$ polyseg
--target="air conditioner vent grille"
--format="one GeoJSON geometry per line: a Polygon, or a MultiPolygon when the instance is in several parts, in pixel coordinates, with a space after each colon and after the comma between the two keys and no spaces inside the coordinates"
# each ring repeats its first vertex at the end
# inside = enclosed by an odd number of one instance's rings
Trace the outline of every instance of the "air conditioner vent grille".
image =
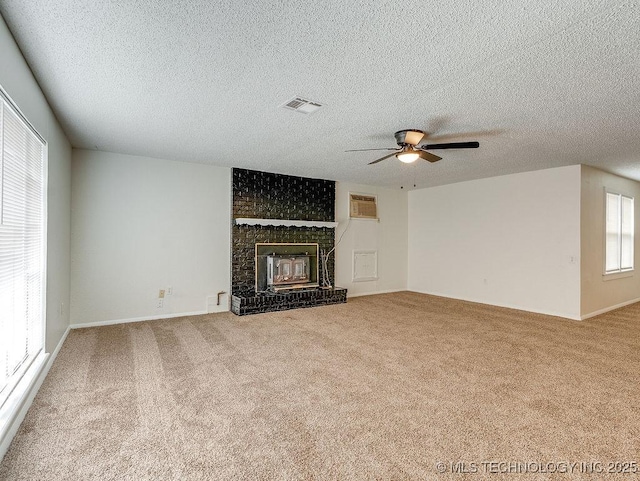
{"type": "Polygon", "coordinates": [[[375,196],[371,196],[359,194],[350,194],[350,217],[355,218],[377,219],[377,209],[376,198],[375,196]]]}
{"type": "Polygon", "coordinates": [[[286,107],[294,110],[303,105],[306,103],[303,99],[296,98],[284,104],[286,107]]]}
{"type": "Polygon", "coordinates": [[[318,110],[322,107],[322,104],[300,97],[295,97],[284,103],[281,107],[286,109],[291,110],[305,114],[309,114],[314,112],[318,110]]]}

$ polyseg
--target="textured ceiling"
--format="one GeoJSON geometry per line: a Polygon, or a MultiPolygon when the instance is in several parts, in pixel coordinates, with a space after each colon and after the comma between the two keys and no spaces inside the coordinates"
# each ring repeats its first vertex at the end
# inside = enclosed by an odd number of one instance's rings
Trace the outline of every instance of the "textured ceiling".
{"type": "Polygon", "coordinates": [[[74,147],[387,186],[423,187],[583,162],[640,181],[640,9],[637,1],[601,0],[493,0],[462,2],[452,0],[358,1],[195,1],[0,0],[0,10],[74,147]],[[445,140],[480,140],[480,149],[439,151],[444,159],[434,165],[421,161],[406,166],[393,158],[369,167],[367,163],[385,153],[343,151],[355,148],[395,147],[394,130],[419,128],[445,140]],[[325,104],[321,110],[308,116],[278,107],[296,95],[325,104]]]}

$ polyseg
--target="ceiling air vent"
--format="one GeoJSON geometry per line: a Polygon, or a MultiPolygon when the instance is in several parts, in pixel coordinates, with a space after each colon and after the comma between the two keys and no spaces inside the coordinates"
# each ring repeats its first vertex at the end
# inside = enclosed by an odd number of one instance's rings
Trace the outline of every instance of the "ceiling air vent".
{"type": "Polygon", "coordinates": [[[319,110],[322,105],[316,102],[311,101],[300,97],[295,97],[288,101],[280,107],[306,114],[309,114],[319,110]]]}
{"type": "Polygon", "coordinates": [[[377,219],[377,212],[376,197],[374,196],[350,193],[350,218],[377,219]]]}

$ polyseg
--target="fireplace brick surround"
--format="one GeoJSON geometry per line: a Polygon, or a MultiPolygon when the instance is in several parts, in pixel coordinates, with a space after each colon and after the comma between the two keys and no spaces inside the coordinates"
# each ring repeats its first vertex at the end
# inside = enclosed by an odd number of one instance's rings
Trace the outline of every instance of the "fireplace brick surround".
{"type": "MultiPolygon", "coordinates": [[[[335,239],[335,229],[323,227],[266,226],[236,225],[235,218],[250,218],[333,222],[335,218],[335,181],[298,177],[234,168],[232,172],[232,247],[231,252],[232,312],[239,315],[345,302],[347,290],[342,288],[322,289],[307,289],[297,292],[284,292],[272,293],[255,291],[255,243],[318,243],[320,248],[326,252],[333,248],[335,239]]],[[[329,283],[334,284],[334,254],[328,261],[329,283]]]]}

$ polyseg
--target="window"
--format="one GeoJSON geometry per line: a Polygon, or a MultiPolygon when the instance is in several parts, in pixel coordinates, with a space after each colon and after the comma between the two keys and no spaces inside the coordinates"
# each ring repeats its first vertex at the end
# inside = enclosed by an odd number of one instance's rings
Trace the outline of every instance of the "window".
{"type": "Polygon", "coordinates": [[[43,350],[44,326],[43,298],[45,277],[44,273],[45,171],[46,144],[30,125],[4,92],[0,88],[0,409],[34,360],[43,350]]]}
{"type": "Polygon", "coordinates": [[[606,209],[605,274],[617,273],[622,272],[634,270],[634,198],[611,192],[606,192],[606,209]]]}

